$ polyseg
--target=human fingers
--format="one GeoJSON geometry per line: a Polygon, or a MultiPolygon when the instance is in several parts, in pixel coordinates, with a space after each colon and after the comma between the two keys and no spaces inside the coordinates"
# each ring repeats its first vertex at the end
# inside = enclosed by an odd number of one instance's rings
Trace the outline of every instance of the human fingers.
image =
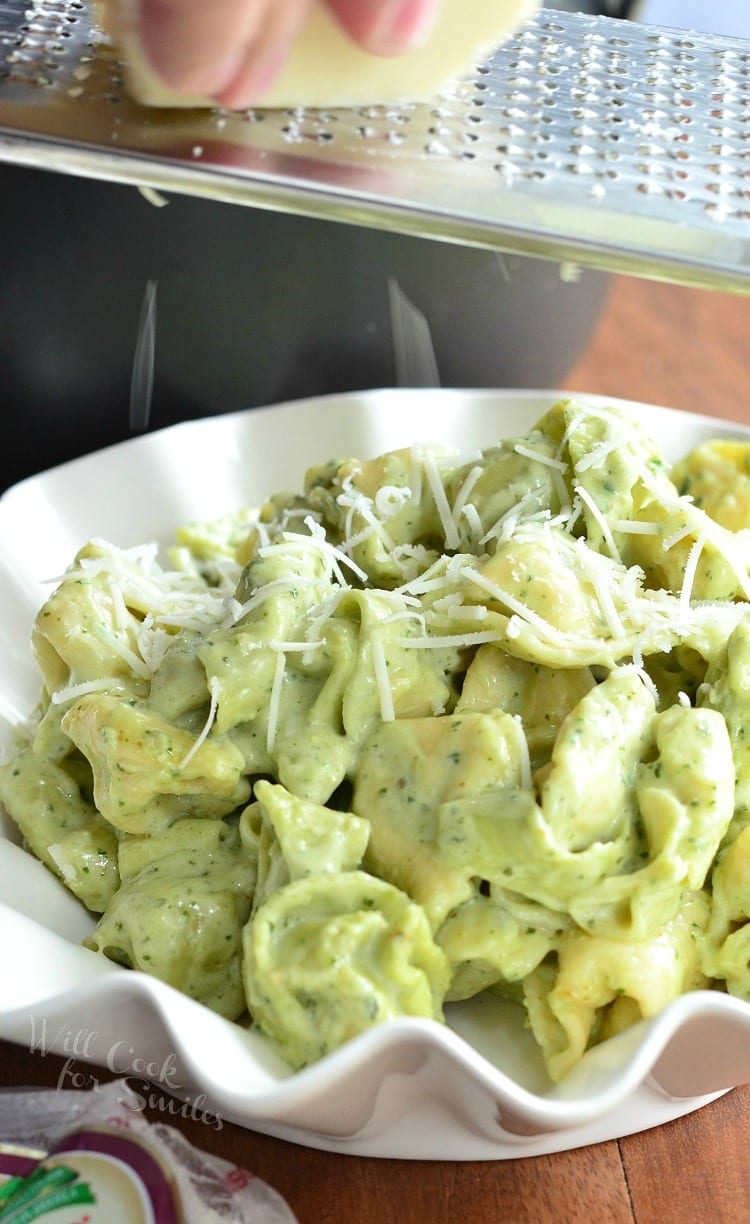
{"type": "Polygon", "coordinates": [[[143,49],[152,67],[166,85],[177,92],[210,96],[229,105],[249,105],[267,86],[279,70],[304,19],[311,0],[211,0],[210,5],[204,0],[141,0],[139,28],[143,49]]]}
{"type": "Polygon", "coordinates": [[[325,0],[329,7],[354,41],[373,54],[384,55],[395,55],[421,43],[432,28],[437,14],[438,0],[325,0]]]}

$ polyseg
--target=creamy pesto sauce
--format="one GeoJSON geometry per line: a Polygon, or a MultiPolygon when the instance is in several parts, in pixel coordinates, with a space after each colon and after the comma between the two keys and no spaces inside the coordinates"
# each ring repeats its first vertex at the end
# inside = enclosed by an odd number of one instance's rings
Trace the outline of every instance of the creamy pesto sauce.
{"type": "Polygon", "coordinates": [[[0,796],[30,848],[101,920],[87,944],[122,964],[153,974],[231,1019],[254,1022],[297,1068],[314,1061],[373,1024],[406,1014],[441,1021],[443,1002],[497,990],[522,1005],[553,1079],[561,1078],[591,1045],[658,1011],[686,990],[712,983],[750,1000],[750,631],[746,608],[750,590],[750,462],[740,444],[710,443],[671,470],[639,426],[620,412],[562,400],[528,433],[467,457],[449,448],[418,446],[365,461],[336,459],[309,470],[303,493],[275,494],[262,509],[180,528],[165,569],[152,549],[118,550],[101,541],[87,543],[37,617],[32,637],[44,693],[26,744],[0,772],[0,796]]]}

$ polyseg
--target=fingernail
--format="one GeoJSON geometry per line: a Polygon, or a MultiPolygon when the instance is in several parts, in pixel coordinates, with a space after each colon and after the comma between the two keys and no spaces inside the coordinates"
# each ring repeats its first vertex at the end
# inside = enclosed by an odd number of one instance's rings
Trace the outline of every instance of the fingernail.
{"type": "Polygon", "coordinates": [[[367,46],[373,53],[385,55],[397,54],[423,44],[434,26],[436,7],[432,0],[392,0],[383,7],[381,14],[370,29],[367,39],[367,46]]]}

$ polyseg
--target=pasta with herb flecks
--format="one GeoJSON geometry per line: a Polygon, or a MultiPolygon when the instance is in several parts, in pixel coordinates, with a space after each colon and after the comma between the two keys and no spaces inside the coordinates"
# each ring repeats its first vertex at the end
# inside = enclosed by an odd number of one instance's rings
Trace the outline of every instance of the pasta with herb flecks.
{"type": "Polygon", "coordinates": [[[750,767],[744,731],[750,715],[750,532],[746,513],[748,456],[740,443],[703,445],[672,469],[639,424],[623,411],[562,399],[528,432],[475,452],[421,444],[364,461],[344,457],[310,468],[302,491],[274,494],[261,508],[181,527],[165,557],[151,544],[124,550],[96,537],[83,546],[36,617],[32,640],[43,692],[15,753],[0,769],[0,798],[31,850],[99,919],[87,945],[133,969],[152,974],[231,1019],[255,1025],[295,1068],[316,1060],[363,1031],[398,1015],[443,1021],[443,1008],[488,990],[521,1006],[553,1080],[564,1076],[589,1048],[701,986],[750,998],[750,767]]]}

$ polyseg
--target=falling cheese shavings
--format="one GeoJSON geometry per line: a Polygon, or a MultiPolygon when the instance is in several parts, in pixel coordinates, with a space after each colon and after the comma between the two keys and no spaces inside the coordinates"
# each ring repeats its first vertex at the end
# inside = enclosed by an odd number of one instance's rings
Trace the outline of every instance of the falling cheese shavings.
{"type": "Polygon", "coordinates": [[[219,695],[219,680],[214,676],[209,679],[208,686],[210,697],[209,711],[204,725],[199,735],[191,748],[177,766],[178,772],[184,770],[199,750],[209,735],[215,721],[218,707],[219,695]]]}
{"type": "Polygon", "coordinates": [[[157,208],[163,208],[169,204],[169,200],[154,188],[144,185],[140,185],[137,189],[142,196],[148,203],[157,208]]]}
{"type": "Polygon", "coordinates": [[[401,387],[440,387],[440,378],[430,327],[426,317],[407,296],[393,277],[388,277],[388,291],[394,361],[397,385],[401,387]]]}
{"type": "Polygon", "coordinates": [[[129,424],[131,433],[142,433],[147,430],[150,419],[154,387],[156,335],[156,306],[157,282],[149,280],[144,294],[138,328],[131,379],[129,411],[129,424]]]}

